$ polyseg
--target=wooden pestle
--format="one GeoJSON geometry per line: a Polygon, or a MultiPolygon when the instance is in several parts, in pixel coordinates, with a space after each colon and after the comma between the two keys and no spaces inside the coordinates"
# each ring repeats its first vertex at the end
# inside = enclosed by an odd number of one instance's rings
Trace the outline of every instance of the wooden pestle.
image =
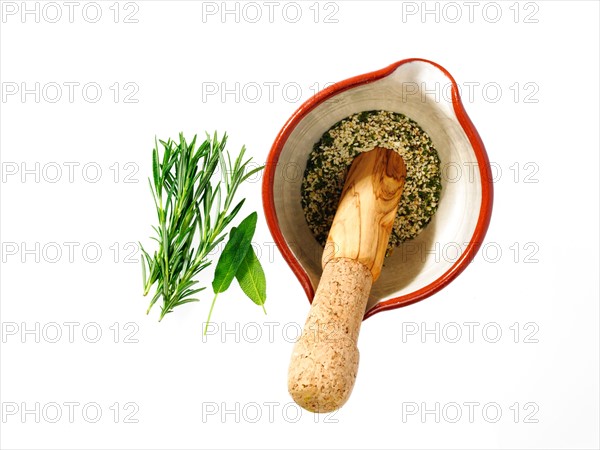
{"type": "Polygon", "coordinates": [[[350,396],[357,374],[359,355],[357,344],[358,335],[372,284],[380,275],[390,234],[397,211],[406,175],[406,169],[402,157],[392,150],[376,148],[356,157],[348,173],[334,220],[329,233],[322,260],[323,272],[302,334],[294,347],[288,374],[288,390],[297,404],[312,412],[330,412],[342,406],[350,396]]]}

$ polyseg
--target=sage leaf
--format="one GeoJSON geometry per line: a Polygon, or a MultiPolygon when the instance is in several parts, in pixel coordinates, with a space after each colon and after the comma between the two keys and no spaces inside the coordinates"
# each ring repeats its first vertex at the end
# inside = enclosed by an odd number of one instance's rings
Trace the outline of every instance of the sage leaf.
{"type": "Polygon", "coordinates": [[[246,255],[251,247],[251,241],[255,231],[257,219],[257,213],[253,212],[241,222],[237,228],[232,228],[229,234],[229,238],[221,254],[216,267],[212,286],[215,294],[213,298],[204,330],[204,335],[206,335],[218,294],[228,289],[246,255]]]}
{"type": "Polygon", "coordinates": [[[262,307],[266,315],[266,311],[264,306],[266,299],[266,280],[264,271],[251,245],[244,259],[238,269],[235,276],[243,292],[256,304],[262,307]]]}
{"type": "Polygon", "coordinates": [[[257,213],[253,212],[240,223],[238,227],[231,230],[229,238],[222,253],[221,254],[216,267],[214,277],[212,284],[214,293],[217,294],[223,292],[228,289],[251,246],[251,241],[255,231],[257,219],[257,213]]]}

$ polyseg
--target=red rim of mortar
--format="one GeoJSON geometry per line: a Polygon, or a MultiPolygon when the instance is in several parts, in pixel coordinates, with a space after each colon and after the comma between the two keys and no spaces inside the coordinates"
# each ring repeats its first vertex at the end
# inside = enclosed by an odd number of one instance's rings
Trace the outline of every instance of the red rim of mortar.
{"type": "Polygon", "coordinates": [[[454,110],[460,124],[467,136],[476,156],[481,175],[482,198],[478,220],[472,237],[466,248],[449,270],[428,285],[411,293],[381,301],[365,313],[365,319],[379,312],[406,306],[422,300],[441,290],[457,277],[471,262],[481,246],[490,223],[493,199],[493,187],[490,163],[483,142],[465,110],[461,101],[457,84],[449,72],[437,63],[419,58],[412,58],[399,61],[383,69],[354,77],[337,83],[318,93],[300,106],[285,124],[277,136],[270,151],[266,164],[262,189],[263,205],[268,226],[276,244],[285,260],[301,284],[310,302],[314,296],[314,291],[308,275],[288,246],[280,229],[275,208],[272,186],[274,181],[275,171],[281,152],[289,136],[302,119],[319,104],[346,90],[381,79],[389,75],[402,65],[413,62],[421,62],[430,64],[442,71],[452,84],[452,102],[454,110]]]}

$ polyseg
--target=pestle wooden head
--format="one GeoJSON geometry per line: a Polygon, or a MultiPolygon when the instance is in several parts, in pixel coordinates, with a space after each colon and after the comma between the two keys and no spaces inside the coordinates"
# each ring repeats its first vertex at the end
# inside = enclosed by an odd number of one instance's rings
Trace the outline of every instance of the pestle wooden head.
{"type": "Polygon", "coordinates": [[[360,262],[370,270],[373,276],[373,281],[379,278],[391,231],[399,204],[406,177],[406,167],[401,156],[392,150],[377,147],[371,151],[360,154],[353,162],[347,175],[339,204],[328,237],[322,259],[323,268],[333,258],[349,258],[360,262]]]}

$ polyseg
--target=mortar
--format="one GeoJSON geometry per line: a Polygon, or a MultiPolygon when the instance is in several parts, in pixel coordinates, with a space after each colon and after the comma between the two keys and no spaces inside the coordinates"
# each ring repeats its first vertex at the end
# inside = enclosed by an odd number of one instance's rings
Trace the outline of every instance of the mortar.
{"type": "Polygon", "coordinates": [[[483,142],[461,103],[458,87],[452,76],[441,65],[422,59],[406,59],[380,70],[344,80],[322,91],[302,105],[283,126],[272,147],[266,164],[263,186],[263,201],[267,224],[282,255],[298,279],[310,302],[320,278],[322,249],[308,227],[302,210],[300,188],[309,152],[325,131],[340,120],[356,112],[372,110],[387,110],[404,114],[417,122],[430,136],[441,158],[443,187],[438,210],[429,224],[415,239],[404,243],[386,260],[380,277],[373,286],[365,314],[365,318],[382,311],[402,307],[427,298],[444,287],[466,268],[482,244],[491,217],[493,194],[491,170],[483,142]]]}
{"type": "Polygon", "coordinates": [[[314,145],[331,126],[354,113],[373,110],[385,110],[403,114],[417,122],[430,137],[440,157],[442,170],[442,191],[438,209],[428,226],[414,239],[401,244],[385,262],[379,278],[373,285],[367,302],[364,317],[417,302],[442,289],[466,268],[481,245],[490,221],[493,193],[491,170],[484,146],[475,128],[468,117],[461,102],[457,84],[449,73],[435,62],[419,59],[408,59],[393,64],[381,70],[345,80],[326,89],[302,105],[285,124],[275,140],[267,161],[263,189],[263,200],[267,222],[278,248],[300,282],[309,300],[313,298],[322,273],[321,261],[323,250],[312,234],[306,222],[301,205],[301,183],[308,156],[314,145]]]}

